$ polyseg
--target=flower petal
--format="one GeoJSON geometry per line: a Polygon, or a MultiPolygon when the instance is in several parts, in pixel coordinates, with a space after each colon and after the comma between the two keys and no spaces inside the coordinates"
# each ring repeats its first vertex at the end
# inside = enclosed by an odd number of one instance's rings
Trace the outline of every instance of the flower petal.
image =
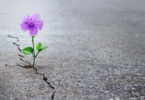
{"type": "Polygon", "coordinates": [[[29,22],[31,20],[31,16],[27,14],[27,16],[26,14],[23,18],[23,22],[29,22]]]}
{"type": "Polygon", "coordinates": [[[35,27],[29,29],[29,33],[32,37],[32,35],[37,35],[38,29],[35,27]]]}
{"type": "Polygon", "coordinates": [[[41,30],[43,26],[43,21],[39,20],[34,22],[36,27],[40,29],[41,30]]]}
{"type": "Polygon", "coordinates": [[[32,17],[32,21],[37,21],[40,17],[40,15],[38,14],[34,14],[32,17]]]}
{"type": "Polygon", "coordinates": [[[28,29],[28,25],[25,23],[23,22],[19,25],[21,25],[21,29],[24,31],[27,31],[28,29]]]}

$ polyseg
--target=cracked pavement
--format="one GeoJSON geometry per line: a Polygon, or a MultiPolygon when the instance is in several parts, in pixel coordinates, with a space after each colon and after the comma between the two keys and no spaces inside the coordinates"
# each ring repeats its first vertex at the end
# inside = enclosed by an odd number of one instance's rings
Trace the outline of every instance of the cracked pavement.
{"type": "Polygon", "coordinates": [[[0,75],[0,100],[144,100],[145,98],[145,40],[145,5],[145,1],[141,0],[132,0],[131,2],[128,0],[92,0],[84,2],[83,0],[54,0],[56,1],[48,0],[27,0],[23,1],[15,0],[0,0],[0,37],[1,41],[0,48],[0,75]],[[32,39],[28,32],[23,32],[21,29],[20,24],[24,15],[28,14],[32,16],[35,13],[39,13],[44,25],[42,29],[38,31],[38,35],[35,36],[34,41],[35,48],[37,43],[41,42],[43,46],[49,46],[49,48],[40,53],[36,59],[34,69],[29,68],[32,63],[33,59],[32,55],[23,55],[21,51],[24,47],[32,46],[32,39]]]}

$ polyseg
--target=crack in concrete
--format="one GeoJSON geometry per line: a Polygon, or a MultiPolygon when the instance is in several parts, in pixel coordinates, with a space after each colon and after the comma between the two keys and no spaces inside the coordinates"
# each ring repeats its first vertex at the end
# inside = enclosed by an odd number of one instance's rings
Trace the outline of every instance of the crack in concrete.
{"type": "Polygon", "coordinates": [[[20,52],[21,54],[21,50],[18,45],[18,49],[20,52]]]}
{"type": "Polygon", "coordinates": [[[15,44],[16,46],[20,46],[14,42],[12,43],[15,44]]]}
{"type": "Polygon", "coordinates": [[[47,77],[44,76],[46,75],[39,73],[38,73],[36,68],[34,68],[36,73],[36,74],[43,75],[43,79],[49,86],[49,87],[53,89],[54,91],[51,97],[52,99],[53,100],[54,100],[54,96],[56,92],[55,88],[48,82],[47,81],[47,77]]]}
{"type": "MultiPolygon", "coordinates": [[[[51,97],[52,99],[53,100],[54,100],[54,96],[56,92],[55,88],[48,82],[47,81],[47,77],[45,77],[45,75],[40,73],[39,74],[37,70],[34,66],[33,70],[34,69],[36,74],[43,75],[43,80],[47,83],[49,87],[53,89],[54,91],[51,97]]],[[[23,65],[16,64],[19,66],[23,68],[30,69],[28,68],[32,68],[31,65],[21,66],[23,65]]]]}
{"type": "Polygon", "coordinates": [[[30,63],[26,61],[21,58],[20,59],[20,60],[25,62],[29,64],[31,67],[31,64],[30,63]]]}
{"type": "MultiPolygon", "coordinates": [[[[52,90],[53,88],[54,93],[53,91],[52,97],[51,95],[52,100],[54,100],[54,96],[56,92],[55,88],[48,82],[47,81],[47,77],[45,77],[45,75],[40,73],[39,74],[37,70],[34,66],[33,70],[34,69],[36,74],[43,75],[43,79],[48,85],[52,90]]],[[[20,59],[20,60],[25,62],[29,64],[30,65],[21,66],[23,65],[16,64],[19,66],[23,68],[28,68],[26,69],[32,68],[32,67],[30,63],[26,61],[21,58],[20,59]]],[[[18,46],[18,49],[20,52],[21,54],[21,49],[19,47],[21,45],[16,44],[18,43],[13,42],[14,45],[18,46]]],[[[20,40],[16,37],[13,37],[9,35],[7,36],[11,38],[16,38],[18,42],[20,40]]],[[[23,57],[25,57],[19,54],[18,55],[18,56],[23,57]]],[[[5,66],[10,66],[6,64],[5,64],[5,66]]]]}
{"type": "Polygon", "coordinates": [[[17,40],[18,41],[20,40],[16,37],[11,37],[13,36],[7,35],[11,38],[16,38],[17,40]]]}
{"type": "Polygon", "coordinates": [[[25,57],[19,54],[18,55],[18,56],[23,57],[25,57]]]}

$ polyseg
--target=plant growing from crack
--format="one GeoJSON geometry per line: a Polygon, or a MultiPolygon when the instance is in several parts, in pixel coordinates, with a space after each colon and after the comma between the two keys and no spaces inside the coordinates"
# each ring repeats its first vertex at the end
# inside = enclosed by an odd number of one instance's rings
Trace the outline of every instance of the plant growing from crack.
{"type": "Polygon", "coordinates": [[[32,37],[32,43],[33,47],[27,47],[22,50],[23,54],[28,55],[32,54],[34,59],[33,60],[33,64],[32,68],[34,68],[35,60],[39,53],[40,52],[48,48],[48,46],[42,47],[42,45],[40,41],[36,46],[37,51],[38,50],[37,54],[35,56],[34,41],[34,36],[37,35],[38,29],[41,30],[43,26],[43,21],[39,20],[40,16],[39,14],[34,14],[32,17],[28,15],[25,15],[23,18],[23,22],[19,25],[21,25],[21,29],[24,31],[30,30],[29,31],[29,33],[32,37]]]}

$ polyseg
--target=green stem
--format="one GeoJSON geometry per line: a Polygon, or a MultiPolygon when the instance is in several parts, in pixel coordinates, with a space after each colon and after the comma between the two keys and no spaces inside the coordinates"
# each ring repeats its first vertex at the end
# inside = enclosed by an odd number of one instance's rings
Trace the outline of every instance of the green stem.
{"type": "Polygon", "coordinates": [[[38,51],[35,57],[36,58],[39,53],[39,51],[38,51]]]}
{"type": "Polygon", "coordinates": [[[32,68],[34,68],[35,58],[35,54],[34,41],[34,36],[32,36],[32,42],[34,51],[33,54],[34,61],[33,59],[33,64],[32,68]]]}
{"type": "Polygon", "coordinates": [[[35,59],[34,57],[33,64],[32,68],[34,68],[35,59]]]}
{"type": "Polygon", "coordinates": [[[34,68],[35,59],[39,53],[39,50],[34,58],[33,65],[32,69],[33,68],[34,68]]]}

